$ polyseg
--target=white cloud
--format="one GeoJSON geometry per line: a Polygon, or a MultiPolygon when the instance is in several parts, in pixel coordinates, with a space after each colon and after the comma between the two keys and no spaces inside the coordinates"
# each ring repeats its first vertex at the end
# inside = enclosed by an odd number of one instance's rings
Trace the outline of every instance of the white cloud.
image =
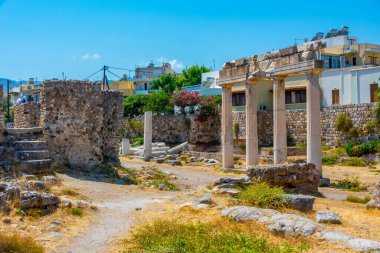
{"type": "Polygon", "coordinates": [[[169,60],[165,58],[161,57],[155,60],[160,63],[170,63],[173,69],[177,71],[182,71],[185,67],[185,65],[180,61],[176,59],[170,60],[169,60]]]}
{"type": "Polygon", "coordinates": [[[83,60],[96,60],[101,58],[101,56],[97,53],[89,54],[91,53],[87,53],[80,58],[83,60]]]}

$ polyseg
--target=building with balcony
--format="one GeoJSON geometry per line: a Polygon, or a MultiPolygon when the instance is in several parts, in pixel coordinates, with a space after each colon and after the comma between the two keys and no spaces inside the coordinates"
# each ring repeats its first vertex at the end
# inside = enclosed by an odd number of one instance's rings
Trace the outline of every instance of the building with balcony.
{"type": "Polygon", "coordinates": [[[169,63],[165,63],[161,66],[157,67],[151,62],[147,67],[137,67],[135,70],[135,75],[133,79],[135,94],[148,94],[150,90],[150,87],[153,80],[158,78],[165,74],[175,74],[175,71],[171,68],[171,64],[169,63]]]}

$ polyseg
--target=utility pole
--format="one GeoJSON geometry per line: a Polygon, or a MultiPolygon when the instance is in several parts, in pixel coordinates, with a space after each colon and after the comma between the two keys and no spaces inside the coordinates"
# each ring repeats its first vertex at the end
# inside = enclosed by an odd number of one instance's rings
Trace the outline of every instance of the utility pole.
{"type": "Polygon", "coordinates": [[[106,86],[109,91],[110,89],[107,78],[106,74],[106,70],[109,68],[105,65],[103,67],[103,90],[104,88],[105,90],[106,86]]]}
{"type": "Polygon", "coordinates": [[[7,79],[7,108],[8,122],[10,119],[10,81],[11,80],[7,79]]]}

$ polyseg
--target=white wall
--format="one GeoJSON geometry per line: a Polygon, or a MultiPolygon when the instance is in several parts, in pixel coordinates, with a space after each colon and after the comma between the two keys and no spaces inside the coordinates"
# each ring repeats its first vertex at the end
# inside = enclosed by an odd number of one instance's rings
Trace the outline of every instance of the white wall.
{"type": "Polygon", "coordinates": [[[324,107],[332,105],[332,90],[339,89],[340,101],[341,105],[347,104],[370,103],[370,84],[374,82],[379,83],[380,73],[380,67],[366,68],[359,68],[355,67],[351,68],[328,70],[324,71],[321,76],[321,84],[323,97],[322,101],[324,107]]]}
{"type": "Polygon", "coordinates": [[[214,80],[210,87],[211,88],[222,88],[220,87],[216,84],[216,79],[220,78],[219,77],[219,71],[210,71],[212,72],[202,73],[201,81],[202,83],[206,81],[208,77],[214,78],[214,80]]]}

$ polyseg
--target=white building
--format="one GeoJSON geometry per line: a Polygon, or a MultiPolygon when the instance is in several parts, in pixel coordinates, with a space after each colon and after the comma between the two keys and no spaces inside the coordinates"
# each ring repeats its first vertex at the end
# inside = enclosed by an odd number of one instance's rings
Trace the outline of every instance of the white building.
{"type": "Polygon", "coordinates": [[[337,104],[343,105],[348,104],[355,104],[377,102],[378,97],[377,93],[379,86],[380,70],[380,66],[368,67],[362,66],[364,67],[357,67],[334,69],[328,70],[327,68],[321,75],[321,85],[323,97],[322,98],[322,105],[325,107],[337,104]]]}

